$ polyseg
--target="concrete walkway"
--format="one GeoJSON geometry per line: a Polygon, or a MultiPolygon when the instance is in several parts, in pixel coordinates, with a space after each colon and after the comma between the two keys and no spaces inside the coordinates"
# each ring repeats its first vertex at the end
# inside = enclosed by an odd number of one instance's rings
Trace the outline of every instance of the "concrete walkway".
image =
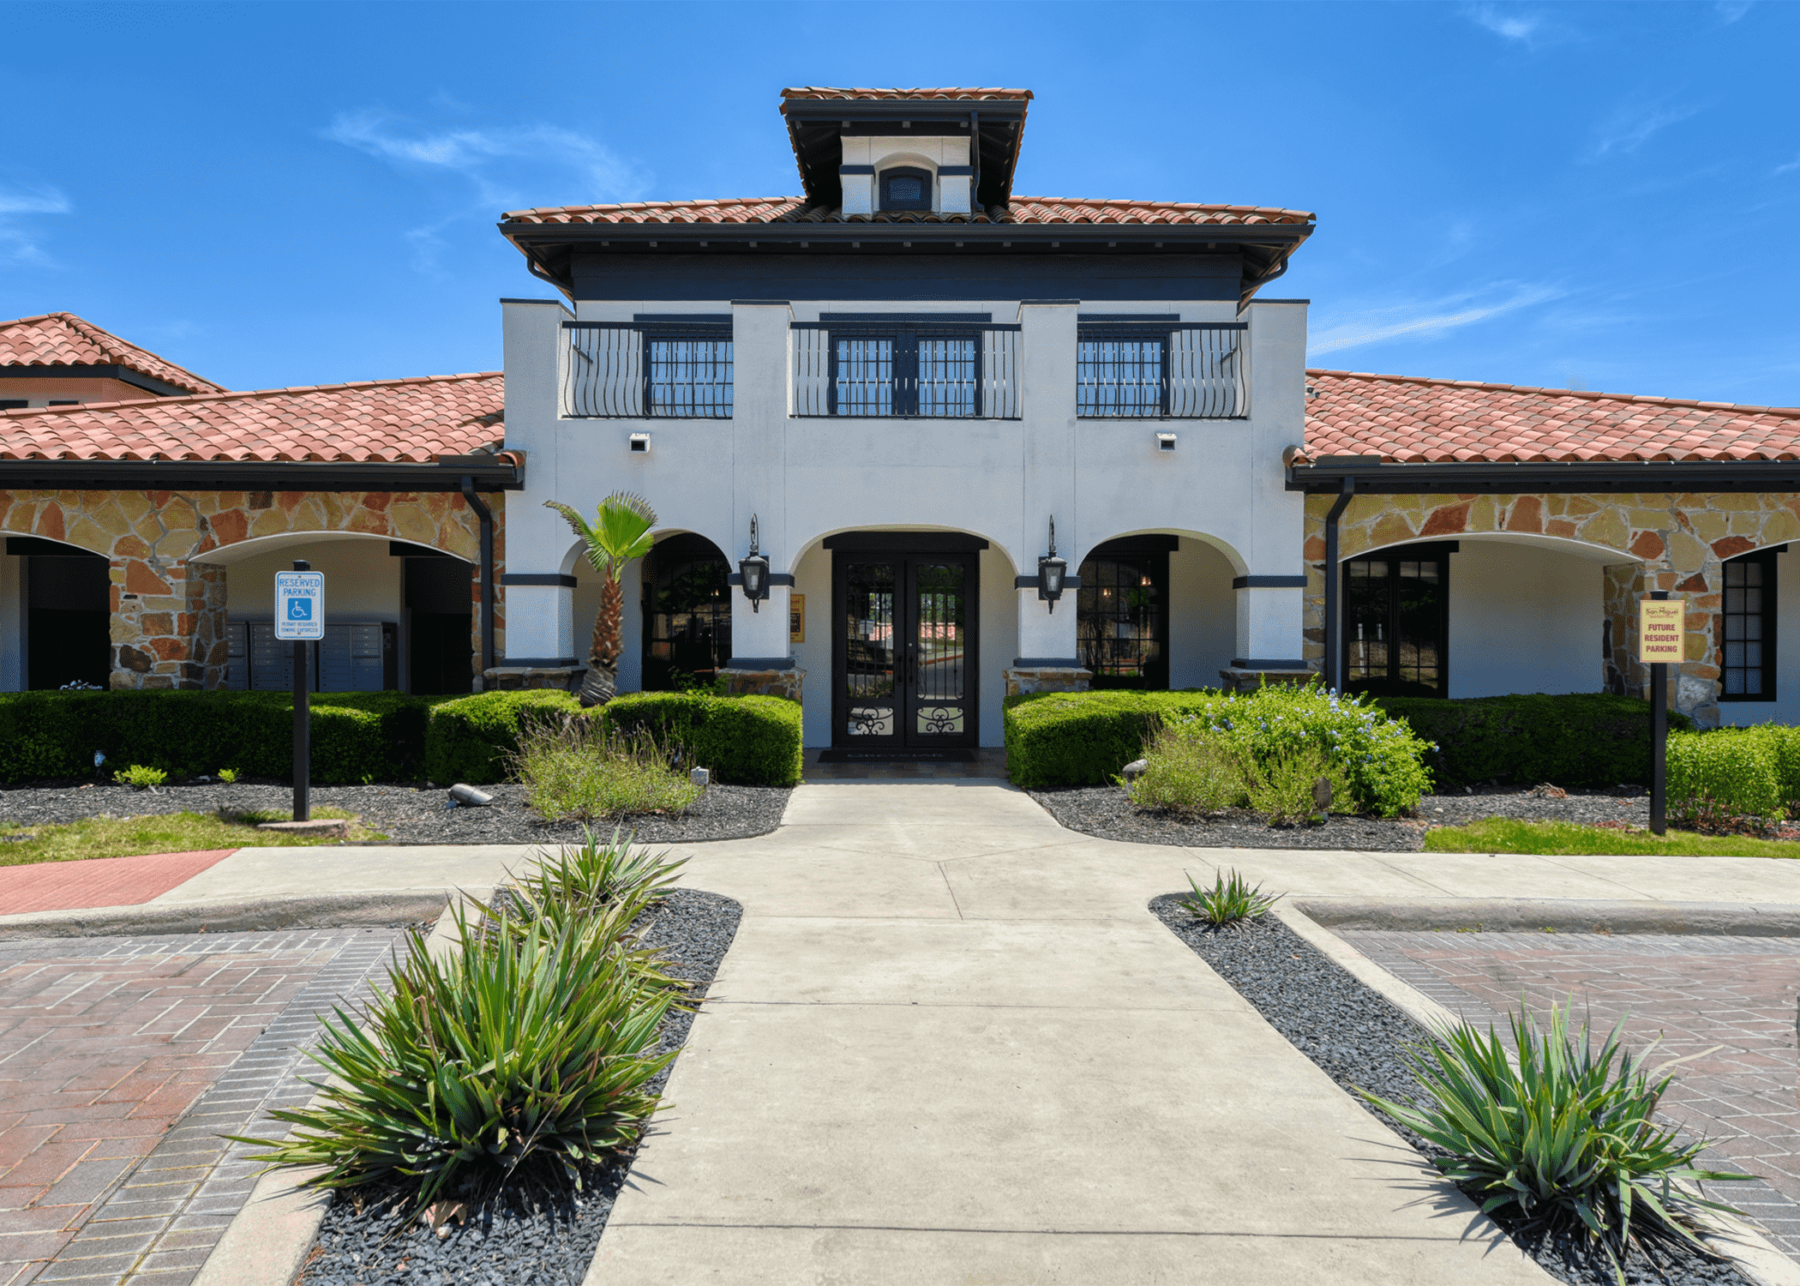
{"type": "MultiPolygon", "coordinates": [[[[1145,910],[1149,899],[1230,866],[1316,905],[1320,900],[1573,899],[1651,906],[1683,901],[1800,905],[1800,863],[1747,859],[1504,856],[1199,849],[1113,843],[1062,829],[1027,796],[996,780],[808,784],[794,792],[780,831],[757,839],[685,846],[687,884],[740,899],[747,916],[668,1087],[671,1105],[617,1207],[588,1280],[591,1286],[702,1282],[1242,1282],[1519,1283],[1550,1280],[1503,1241],[1491,1243],[1466,1202],[1290,1046],[1145,910]]],[[[525,846],[243,849],[152,900],[147,907],[207,907],[282,896],[487,889],[532,853],[525,846]]]]}

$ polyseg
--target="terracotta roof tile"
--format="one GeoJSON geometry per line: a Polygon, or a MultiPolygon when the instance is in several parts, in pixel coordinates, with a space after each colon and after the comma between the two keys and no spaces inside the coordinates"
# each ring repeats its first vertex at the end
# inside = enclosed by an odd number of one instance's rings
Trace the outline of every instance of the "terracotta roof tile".
{"type": "Polygon", "coordinates": [[[199,377],[68,312],[55,312],[0,323],[0,366],[47,367],[93,365],[118,365],[194,393],[224,392],[224,387],[199,377]]]}
{"type": "Polygon", "coordinates": [[[1305,461],[1328,455],[1380,455],[1384,463],[1771,460],[1800,460],[1800,408],[1774,408],[1643,396],[1312,369],[1306,375],[1315,395],[1307,404],[1305,461]]]}
{"type": "Polygon", "coordinates": [[[839,208],[809,204],[804,197],[784,197],[632,203],[538,208],[510,212],[502,216],[507,222],[542,224],[738,224],[898,222],[992,224],[1311,224],[1315,216],[1309,212],[1254,206],[1013,196],[1009,203],[968,214],[937,214],[929,212],[897,212],[845,216],[839,208]]]}
{"type": "Polygon", "coordinates": [[[781,95],[784,99],[829,100],[1032,100],[1034,96],[1029,89],[982,87],[889,88],[843,88],[803,86],[782,89],[781,95]]]}
{"type": "Polygon", "coordinates": [[[474,454],[502,439],[503,377],[500,372],[464,374],[0,412],[0,459],[384,462],[425,463],[441,455],[474,454]]]}

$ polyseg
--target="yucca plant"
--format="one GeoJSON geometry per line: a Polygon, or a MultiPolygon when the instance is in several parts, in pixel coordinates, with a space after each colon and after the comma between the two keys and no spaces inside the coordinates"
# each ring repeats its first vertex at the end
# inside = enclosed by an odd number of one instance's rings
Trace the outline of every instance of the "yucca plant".
{"type": "Polygon", "coordinates": [[[492,935],[472,928],[458,911],[458,928],[465,948],[446,961],[432,960],[420,935],[412,935],[404,960],[388,968],[388,988],[356,1016],[336,1009],[311,1057],[334,1076],[314,1107],[273,1110],[272,1117],[296,1127],[287,1139],[242,1139],[266,1149],[254,1158],[274,1164],[323,1167],[308,1183],[329,1188],[350,1187],[392,1174],[417,1182],[414,1211],[426,1208],[453,1183],[466,1178],[477,1188],[495,1190],[528,1162],[543,1162],[580,1185],[579,1165],[636,1142],[658,1104],[647,1085],[675,1056],[655,1053],[659,1027],[678,993],[641,975],[641,959],[622,942],[627,921],[619,913],[530,923],[517,932],[505,915],[492,935]]]}
{"type": "Polygon", "coordinates": [[[620,573],[631,560],[645,556],[653,547],[652,530],[658,520],[647,499],[629,492],[615,492],[598,505],[597,522],[589,523],[577,509],[553,500],[544,504],[560,513],[583,542],[586,559],[602,577],[601,599],[590,650],[590,664],[578,698],[583,708],[600,705],[611,699],[616,690],[616,673],[623,646],[621,631],[623,602],[620,573]]]}
{"type": "Polygon", "coordinates": [[[1203,890],[1190,874],[1188,878],[1194,894],[1192,898],[1182,899],[1180,905],[1217,930],[1236,926],[1266,914],[1283,895],[1262,893],[1260,884],[1253,887],[1234,869],[1227,874],[1217,873],[1213,888],[1203,890]]]}
{"type": "Polygon", "coordinates": [[[1617,1025],[1596,1051],[1587,1024],[1571,1036],[1566,1009],[1551,1005],[1547,1031],[1519,1012],[1508,1016],[1518,1057],[1511,1057],[1493,1027],[1481,1035],[1467,1022],[1435,1030],[1433,1040],[1408,1048],[1404,1055],[1432,1102],[1410,1107],[1359,1089],[1360,1096],[1450,1155],[1435,1159],[1439,1169],[1478,1199],[1485,1213],[1511,1208],[1523,1227],[1582,1233],[1605,1252],[1622,1286],[1626,1253],[1646,1229],[1705,1247],[1694,1234],[1703,1209],[1738,1212],[1680,1186],[1676,1182],[1743,1180],[1752,1176],[1699,1169],[1694,1163],[1705,1142],[1680,1143],[1675,1130],[1654,1122],[1655,1109],[1673,1076],[1652,1080],[1642,1061],[1623,1048],[1617,1025]]]}

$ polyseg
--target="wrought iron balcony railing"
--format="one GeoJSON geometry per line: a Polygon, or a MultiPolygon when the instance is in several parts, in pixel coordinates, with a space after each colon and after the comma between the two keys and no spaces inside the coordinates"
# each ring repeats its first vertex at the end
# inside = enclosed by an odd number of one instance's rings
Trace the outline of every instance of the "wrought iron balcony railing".
{"type": "Polygon", "coordinates": [[[1249,415],[1244,323],[1143,322],[1082,323],[1078,330],[1077,415],[1098,418],[1240,418],[1249,415]]]}
{"type": "Polygon", "coordinates": [[[793,413],[797,416],[834,416],[972,418],[1018,418],[1020,414],[1020,328],[1019,324],[847,321],[793,322],[793,413]]]}
{"type": "Polygon", "coordinates": [[[733,344],[731,323],[645,322],[564,322],[565,348],[563,359],[561,414],[570,417],[625,417],[730,418],[733,413],[733,344]]]}

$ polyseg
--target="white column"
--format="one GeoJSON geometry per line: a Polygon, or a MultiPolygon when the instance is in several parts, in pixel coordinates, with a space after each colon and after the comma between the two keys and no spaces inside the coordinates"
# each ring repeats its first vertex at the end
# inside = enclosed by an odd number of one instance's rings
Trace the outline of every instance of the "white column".
{"type": "MultiPolygon", "coordinates": [[[[718,467],[732,470],[733,508],[729,539],[719,542],[733,568],[748,554],[752,515],[759,525],[759,552],[769,560],[771,575],[789,575],[794,552],[788,546],[785,497],[786,477],[785,445],[789,406],[791,309],[785,301],[733,301],[735,390],[732,426],[733,460],[718,462],[718,467]]],[[[732,590],[733,665],[739,657],[761,661],[789,658],[788,585],[772,585],[768,599],[753,607],[737,586],[732,590]]]]}
{"type": "Polygon", "coordinates": [[[1304,587],[1239,585],[1235,589],[1237,612],[1237,629],[1234,665],[1257,669],[1303,669],[1305,665],[1301,658],[1304,587]]]}
{"type": "MultiPolygon", "coordinates": [[[[596,499],[589,484],[563,494],[559,489],[559,376],[563,339],[561,323],[571,315],[557,300],[503,302],[504,367],[506,375],[504,436],[508,446],[523,451],[526,459],[525,490],[508,496],[504,511],[506,566],[503,575],[561,576],[563,555],[574,538],[561,516],[542,504],[553,498],[583,510],[591,518],[596,499]]],[[[575,658],[585,663],[589,640],[573,638],[572,587],[554,583],[533,585],[505,584],[505,662],[515,658],[545,662],[575,658]]]]}
{"type": "MultiPolygon", "coordinates": [[[[1014,547],[1023,577],[1036,577],[1038,556],[1048,553],[1049,523],[1054,517],[1058,533],[1058,554],[1067,560],[1076,556],[1075,455],[1078,300],[1024,301],[1020,306],[1024,435],[1020,531],[1014,547]]],[[[1076,665],[1077,637],[1074,591],[1067,589],[1053,612],[1034,587],[1018,591],[1018,641],[1014,659],[1076,665]]],[[[1072,578],[1078,569],[1071,564],[1068,573],[1072,578]]]]}

